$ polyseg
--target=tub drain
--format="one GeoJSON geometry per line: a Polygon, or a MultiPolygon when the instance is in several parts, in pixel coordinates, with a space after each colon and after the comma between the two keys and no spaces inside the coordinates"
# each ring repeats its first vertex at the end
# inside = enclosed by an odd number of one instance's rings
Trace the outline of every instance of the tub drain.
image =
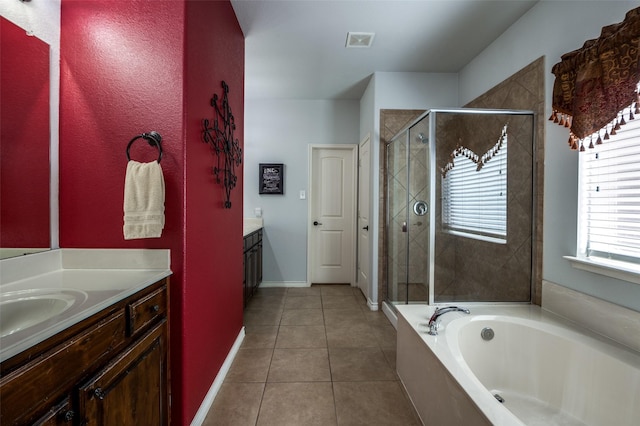
{"type": "Polygon", "coordinates": [[[483,340],[488,341],[492,340],[494,338],[495,334],[492,328],[488,327],[486,327],[481,330],[481,336],[483,340]]]}
{"type": "Polygon", "coordinates": [[[499,394],[496,393],[492,395],[501,403],[504,403],[505,402],[504,398],[502,398],[499,394]]]}

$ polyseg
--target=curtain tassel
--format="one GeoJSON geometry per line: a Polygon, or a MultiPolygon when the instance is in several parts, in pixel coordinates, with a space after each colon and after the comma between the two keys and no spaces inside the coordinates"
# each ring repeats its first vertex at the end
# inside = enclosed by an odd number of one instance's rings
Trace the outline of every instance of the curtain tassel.
{"type": "Polygon", "coordinates": [[[596,145],[601,145],[603,143],[599,132],[598,133],[598,138],[596,142],[596,145]]]}
{"type": "Polygon", "coordinates": [[[569,145],[572,150],[576,150],[578,149],[578,145],[577,143],[578,139],[572,134],[571,134],[568,141],[569,145]]]}
{"type": "Polygon", "coordinates": [[[554,121],[556,117],[556,112],[557,111],[553,110],[551,115],[550,116],[548,120],[550,121],[554,121]]]}

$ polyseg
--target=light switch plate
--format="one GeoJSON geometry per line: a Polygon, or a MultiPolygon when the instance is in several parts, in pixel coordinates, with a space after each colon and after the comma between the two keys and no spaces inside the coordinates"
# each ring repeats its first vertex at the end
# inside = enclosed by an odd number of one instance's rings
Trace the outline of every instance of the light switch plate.
{"type": "Polygon", "coordinates": [[[299,198],[302,200],[306,199],[306,191],[304,190],[300,190],[299,198]]]}
{"type": "Polygon", "coordinates": [[[262,208],[261,208],[257,207],[259,208],[254,208],[254,216],[257,218],[261,218],[262,216],[262,208]]]}

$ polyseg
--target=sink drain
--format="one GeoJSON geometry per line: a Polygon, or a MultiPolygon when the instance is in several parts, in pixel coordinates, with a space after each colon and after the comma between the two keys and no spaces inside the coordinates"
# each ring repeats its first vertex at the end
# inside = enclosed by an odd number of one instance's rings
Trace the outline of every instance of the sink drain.
{"type": "Polygon", "coordinates": [[[503,398],[497,393],[493,394],[493,395],[500,403],[504,403],[505,402],[504,398],[503,398]]]}

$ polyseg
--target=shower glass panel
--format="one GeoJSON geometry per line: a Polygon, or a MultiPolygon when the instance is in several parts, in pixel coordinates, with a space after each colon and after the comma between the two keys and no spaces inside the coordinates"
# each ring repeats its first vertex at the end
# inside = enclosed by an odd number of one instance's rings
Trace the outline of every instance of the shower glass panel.
{"type": "Polygon", "coordinates": [[[408,150],[407,146],[408,130],[394,141],[396,142],[387,146],[387,171],[386,175],[387,193],[387,300],[393,303],[403,303],[408,299],[407,290],[408,250],[408,211],[407,207],[408,191],[408,175],[409,165],[407,161],[408,150]]]}
{"type": "Polygon", "coordinates": [[[391,144],[388,151],[387,175],[389,192],[388,205],[388,254],[388,298],[392,303],[429,302],[429,248],[430,198],[429,173],[430,169],[429,136],[429,120],[422,120],[406,131],[391,144]]]}
{"type": "Polygon", "coordinates": [[[534,114],[529,111],[459,109],[455,110],[429,110],[393,139],[387,148],[387,200],[387,301],[392,304],[417,302],[434,304],[457,302],[529,302],[531,298],[533,254],[534,158],[534,114]]]}

